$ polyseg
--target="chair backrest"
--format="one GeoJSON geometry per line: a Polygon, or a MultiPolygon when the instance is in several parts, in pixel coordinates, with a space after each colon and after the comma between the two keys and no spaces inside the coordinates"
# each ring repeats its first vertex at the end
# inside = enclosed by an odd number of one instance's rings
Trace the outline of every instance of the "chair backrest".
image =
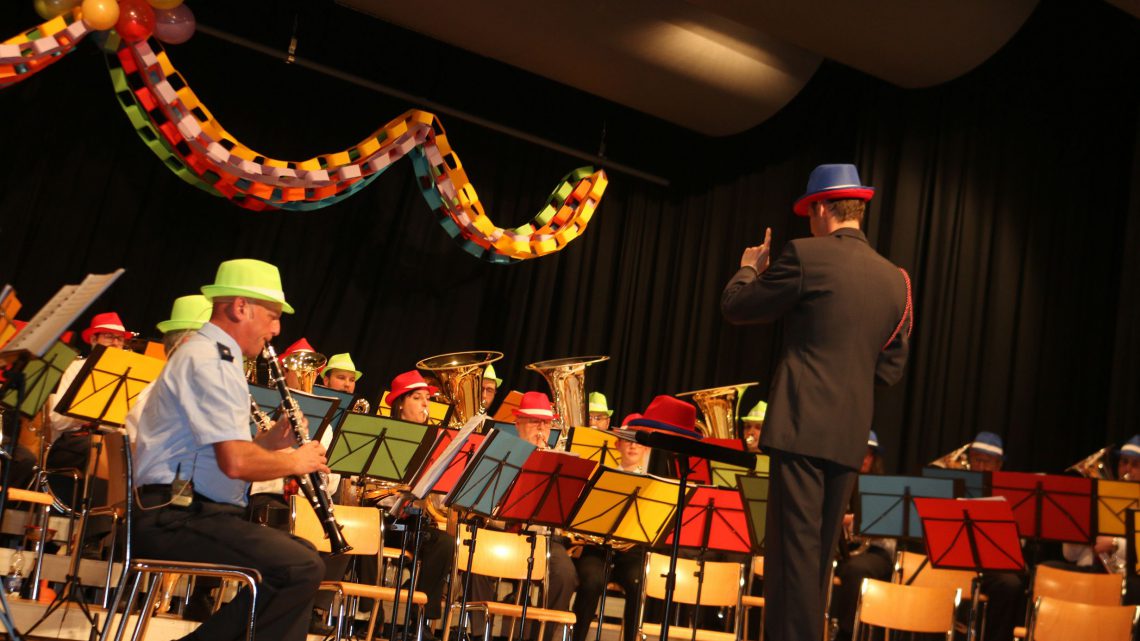
{"type": "MultiPolygon", "coordinates": [[[[527,565],[530,554],[530,544],[526,534],[518,534],[485,529],[479,529],[476,534],[474,559],[470,563],[471,571],[477,574],[505,579],[524,580],[527,576],[527,565]]],[[[533,567],[530,578],[534,581],[541,581],[545,577],[547,564],[547,537],[543,535],[536,535],[533,567]]],[[[460,571],[467,571],[469,552],[466,542],[470,540],[470,530],[465,527],[460,527],[457,539],[457,553],[456,565],[460,571]]]]}
{"type": "Polygon", "coordinates": [[[1116,574],[1100,574],[1071,571],[1044,565],[1038,565],[1035,571],[1032,593],[1032,597],[1050,597],[1063,599],[1067,601],[1092,605],[1121,605],[1124,589],[1124,577],[1116,574]]]}
{"type": "Polygon", "coordinates": [[[1035,601],[1027,641],[1070,641],[1076,639],[1083,641],[1119,641],[1131,639],[1140,617],[1140,606],[1095,605],[1073,602],[1051,597],[1039,597],[1035,601]]]}
{"type": "Polygon", "coordinates": [[[902,550],[899,557],[900,579],[901,584],[923,587],[936,587],[956,589],[960,589],[963,595],[970,594],[975,573],[970,571],[962,570],[936,569],[928,564],[923,567],[922,563],[927,559],[926,555],[902,550]]]}
{"type": "Polygon", "coordinates": [[[908,586],[864,578],[856,611],[856,626],[872,625],[893,630],[927,633],[953,634],[954,614],[961,598],[961,590],[946,588],[908,586]]]}
{"type": "Polygon", "coordinates": [[[764,575],[764,556],[752,556],[752,572],[754,575],[762,578],[764,575]]]}
{"type": "MultiPolygon", "coordinates": [[[[342,529],[345,539],[352,548],[348,553],[354,555],[375,555],[379,552],[383,535],[380,511],[373,507],[361,507],[337,505],[334,509],[335,518],[342,529]]],[[[291,500],[291,530],[293,534],[314,544],[319,552],[330,552],[331,547],[321,523],[311,505],[303,496],[294,495],[291,500]]]]}
{"type": "MultiPolygon", "coordinates": [[[[700,586],[700,605],[734,607],[738,605],[744,585],[744,567],[742,563],[726,562],[705,562],[703,582],[700,586]]],[[[699,562],[692,559],[677,559],[676,579],[673,597],[675,603],[697,604],[699,562]]],[[[668,573],[670,556],[651,552],[647,555],[646,572],[644,583],[646,596],[660,599],[664,598],[666,577],[668,573]]]]}
{"type": "Polygon", "coordinates": [[[130,489],[129,451],[125,434],[117,431],[110,431],[102,434],[103,441],[101,458],[105,458],[107,467],[107,505],[120,510],[125,509],[130,489]]]}

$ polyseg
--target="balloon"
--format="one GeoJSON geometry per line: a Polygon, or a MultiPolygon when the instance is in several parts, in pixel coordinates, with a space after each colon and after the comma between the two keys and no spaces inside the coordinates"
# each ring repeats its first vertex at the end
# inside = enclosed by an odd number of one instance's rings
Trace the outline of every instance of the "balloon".
{"type": "Polygon", "coordinates": [[[119,0],[120,17],[115,25],[116,30],[126,43],[134,43],[143,41],[151,36],[155,28],[155,16],[154,9],[143,0],[119,0]]]}
{"type": "Polygon", "coordinates": [[[155,37],[162,42],[169,44],[180,44],[187,41],[192,35],[196,28],[196,20],[190,8],[183,4],[169,10],[155,10],[156,21],[154,31],[155,37]]]}
{"type": "Polygon", "coordinates": [[[79,4],[79,0],[35,0],[34,7],[37,13],[46,20],[48,20],[69,11],[79,4]]]}
{"type": "Polygon", "coordinates": [[[120,15],[119,4],[114,0],[82,0],[82,16],[84,21],[92,30],[106,30],[114,27],[120,15]]]}
{"type": "Polygon", "coordinates": [[[183,4],[183,0],[147,0],[151,7],[157,10],[169,10],[183,4]]]}

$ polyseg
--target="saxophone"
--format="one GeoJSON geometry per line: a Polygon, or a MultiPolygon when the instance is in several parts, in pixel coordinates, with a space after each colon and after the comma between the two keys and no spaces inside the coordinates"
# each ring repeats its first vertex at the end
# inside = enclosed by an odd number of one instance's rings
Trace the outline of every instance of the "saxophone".
{"type": "MultiPolygon", "coordinates": [[[[304,476],[298,476],[297,480],[302,493],[312,506],[330,542],[331,554],[335,556],[343,554],[352,549],[344,537],[340,525],[336,522],[331,498],[328,493],[326,477],[320,472],[313,472],[304,476]]],[[[307,430],[300,424],[301,410],[285,383],[285,379],[273,347],[267,343],[264,349],[264,355],[267,362],[269,382],[277,389],[282,399],[283,408],[293,429],[298,445],[303,445],[310,440],[307,430]]]]}

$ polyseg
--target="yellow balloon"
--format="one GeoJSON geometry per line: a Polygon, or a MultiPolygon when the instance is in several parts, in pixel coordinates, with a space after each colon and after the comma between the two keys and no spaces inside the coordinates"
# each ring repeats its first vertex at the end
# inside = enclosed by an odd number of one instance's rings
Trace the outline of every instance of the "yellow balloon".
{"type": "Polygon", "coordinates": [[[119,17],[119,7],[116,0],[83,0],[82,7],[82,16],[85,23],[94,30],[106,30],[114,27],[119,17]]]}
{"type": "Polygon", "coordinates": [[[184,0],[146,0],[155,9],[167,10],[172,9],[182,4],[184,0]]]}

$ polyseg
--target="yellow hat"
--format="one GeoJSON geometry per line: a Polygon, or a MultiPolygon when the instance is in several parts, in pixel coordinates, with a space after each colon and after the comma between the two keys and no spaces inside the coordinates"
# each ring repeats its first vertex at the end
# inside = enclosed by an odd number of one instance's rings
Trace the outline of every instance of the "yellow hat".
{"type": "Polygon", "coordinates": [[[741,420],[745,422],[763,422],[765,419],[767,407],[767,403],[764,401],[759,401],[741,420]]]}
{"type": "Polygon", "coordinates": [[[197,330],[210,319],[212,312],[212,304],[205,296],[197,294],[178,297],[174,302],[168,320],[157,323],[157,329],[163,333],[179,330],[197,330]]]}
{"type": "Polygon", "coordinates": [[[594,413],[604,413],[608,416],[612,416],[613,410],[609,409],[606,397],[601,392],[591,392],[588,398],[589,412],[594,413]]]}
{"type": "Polygon", "coordinates": [[[215,284],[201,287],[202,294],[212,301],[216,297],[239,296],[281,304],[283,313],[293,313],[294,309],[285,300],[278,268],[271,264],[255,259],[235,259],[221,263],[216,274],[215,284]]]}
{"type": "Polygon", "coordinates": [[[326,365],[321,371],[321,376],[327,379],[331,370],[336,369],[354,372],[355,376],[358,381],[362,378],[362,372],[355,369],[355,366],[349,353],[340,353],[330,357],[326,365]]]}
{"type": "Polygon", "coordinates": [[[483,376],[484,379],[493,380],[498,388],[502,383],[502,379],[496,377],[496,373],[492,364],[488,364],[484,371],[483,376]]]}

